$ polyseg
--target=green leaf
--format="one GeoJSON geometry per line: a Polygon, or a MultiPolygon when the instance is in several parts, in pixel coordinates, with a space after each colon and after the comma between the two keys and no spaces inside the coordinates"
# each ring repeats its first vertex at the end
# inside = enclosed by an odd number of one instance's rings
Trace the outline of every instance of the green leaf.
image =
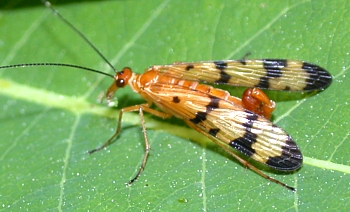
{"type": "MultiPolygon", "coordinates": [[[[112,80],[107,77],[83,71],[60,67],[37,67],[0,70],[0,123],[1,140],[0,209],[13,211],[26,210],[123,211],[157,210],[168,211],[233,211],[237,209],[251,211],[284,211],[347,210],[349,203],[350,162],[349,119],[350,84],[346,81],[349,77],[349,14],[350,2],[345,0],[333,1],[318,0],[312,1],[211,1],[142,0],[138,1],[73,1],[69,4],[57,4],[56,9],[75,26],[119,69],[127,65],[139,73],[152,64],[166,64],[178,61],[191,61],[221,59],[240,59],[248,52],[252,52],[251,58],[275,58],[298,59],[318,64],[330,71],[334,78],[333,84],[325,90],[317,93],[267,92],[278,103],[274,116],[274,122],[291,134],[301,148],[305,158],[303,167],[295,173],[287,174],[264,170],[268,175],[298,189],[295,193],[267,181],[238,163],[202,135],[187,127],[178,119],[162,120],[146,114],[146,127],[151,146],[151,152],[144,172],[132,186],[125,185],[137,172],[143,157],[144,145],[138,113],[128,113],[123,117],[122,132],[116,141],[106,149],[90,155],[86,152],[97,147],[109,139],[115,130],[120,109],[110,108],[97,102],[99,94],[107,89],[112,80]]],[[[76,64],[101,70],[108,73],[113,72],[105,63],[82,39],[47,8],[36,2],[22,2],[4,1],[0,14],[0,65],[37,62],[54,62],[76,64]]],[[[127,87],[117,93],[120,108],[145,102],[127,87]]],[[[224,86],[234,95],[240,96],[243,90],[224,86]]]]}

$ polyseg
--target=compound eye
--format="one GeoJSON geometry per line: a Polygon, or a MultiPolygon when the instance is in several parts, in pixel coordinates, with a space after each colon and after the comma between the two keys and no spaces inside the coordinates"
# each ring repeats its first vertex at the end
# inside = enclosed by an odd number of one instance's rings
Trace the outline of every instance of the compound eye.
{"type": "Polygon", "coordinates": [[[124,87],[125,85],[125,80],[123,79],[120,79],[116,80],[116,83],[117,87],[124,87]]]}

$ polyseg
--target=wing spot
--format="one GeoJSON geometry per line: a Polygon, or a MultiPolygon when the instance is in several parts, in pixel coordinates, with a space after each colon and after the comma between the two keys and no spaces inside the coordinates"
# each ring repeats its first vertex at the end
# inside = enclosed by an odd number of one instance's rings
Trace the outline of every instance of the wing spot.
{"type": "Polygon", "coordinates": [[[252,142],[248,142],[252,139],[249,139],[250,135],[249,136],[246,132],[243,136],[233,140],[229,143],[230,146],[241,152],[249,157],[251,157],[254,153],[255,155],[255,151],[252,147],[252,142]]]}
{"type": "Polygon", "coordinates": [[[207,113],[205,112],[197,112],[195,118],[189,120],[193,123],[196,124],[197,124],[206,120],[207,113]]]}
{"type": "Polygon", "coordinates": [[[209,112],[217,108],[219,108],[219,106],[220,98],[214,97],[210,97],[211,101],[209,103],[206,107],[206,112],[209,112]]]}
{"type": "Polygon", "coordinates": [[[229,143],[230,146],[236,149],[246,155],[250,157],[254,154],[255,154],[255,150],[252,147],[252,146],[256,141],[257,143],[257,136],[255,133],[251,132],[254,122],[255,121],[257,120],[259,116],[251,112],[249,112],[247,111],[248,114],[246,118],[247,118],[247,120],[243,125],[245,128],[245,133],[243,136],[233,140],[229,143]]]}
{"type": "Polygon", "coordinates": [[[306,85],[303,90],[315,90],[322,89],[326,87],[331,84],[332,80],[332,76],[324,69],[323,68],[313,64],[304,62],[302,66],[302,69],[306,71],[309,75],[306,85]]]}
{"type": "Polygon", "coordinates": [[[209,132],[209,134],[215,137],[216,137],[217,133],[221,130],[217,128],[213,128],[215,129],[210,129],[209,132]]]}
{"type": "Polygon", "coordinates": [[[227,68],[227,63],[224,61],[214,61],[214,63],[216,67],[216,69],[223,71],[224,70],[227,68]]]}
{"type": "Polygon", "coordinates": [[[178,96],[174,96],[172,101],[175,103],[179,103],[180,102],[180,98],[178,96]]]}
{"type": "Polygon", "coordinates": [[[191,65],[186,66],[186,71],[188,71],[194,68],[194,65],[190,64],[191,65]]]}
{"type": "Polygon", "coordinates": [[[277,78],[282,77],[283,73],[282,73],[281,69],[287,67],[287,60],[279,59],[267,59],[263,60],[263,66],[266,71],[266,76],[262,77],[261,76],[259,83],[255,86],[264,89],[268,89],[270,88],[270,84],[269,80],[277,78]]]}
{"type": "Polygon", "coordinates": [[[298,169],[302,164],[303,158],[301,153],[299,149],[296,144],[290,136],[289,135],[285,142],[285,146],[282,146],[282,151],[280,156],[273,157],[269,157],[269,158],[266,162],[266,164],[278,170],[281,170],[290,171],[298,169]]]}
{"type": "Polygon", "coordinates": [[[220,77],[217,81],[216,79],[216,83],[223,84],[225,84],[229,82],[231,78],[232,77],[228,75],[225,71],[226,68],[227,70],[227,63],[223,61],[214,61],[215,66],[220,72],[220,77]]]}

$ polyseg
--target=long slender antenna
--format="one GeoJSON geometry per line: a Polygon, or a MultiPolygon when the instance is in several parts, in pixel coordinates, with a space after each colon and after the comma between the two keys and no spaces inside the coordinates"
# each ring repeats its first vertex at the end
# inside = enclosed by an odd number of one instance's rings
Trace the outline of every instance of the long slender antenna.
{"type": "Polygon", "coordinates": [[[46,7],[50,8],[54,13],[56,15],[72,29],[82,38],[86,41],[89,46],[94,49],[97,54],[115,71],[113,72],[117,72],[117,71],[114,67],[102,53],[98,50],[96,46],[94,46],[92,42],[79,30],[66,19],[53,7],[49,1],[43,0],[42,1],[46,7]]]}
{"type": "Polygon", "coordinates": [[[81,66],[77,65],[70,64],[58,63],[27,63],[23,64],[19,64],[11,65],[0,66],[0,69],[13,68],[25,67],[38,66],[60,66],[73,68],[78,69],[86,70],[92,72],[97,73],[114,78],[114,76],[110,74],[97,70],[81,66]]]}

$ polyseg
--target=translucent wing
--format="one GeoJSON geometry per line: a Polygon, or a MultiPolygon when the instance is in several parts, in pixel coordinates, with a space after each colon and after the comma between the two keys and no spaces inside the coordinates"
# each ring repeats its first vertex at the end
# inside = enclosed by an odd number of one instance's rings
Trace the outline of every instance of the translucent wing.
{"type": "Polygon", "coordinates": [[[294,60],[268,59],[259,59],[255,60],[235,60],[213,61],[191,62],[183,62],[167,65],[153,66],[166,75],[187,80],[204,82],[218,84],[227,84],[239,86],[256,87],[263,89],[301,91],[307,91],[323,89],[329,85],[332,81],[332,76],[326,70],[319,66],[306,62],[294,60]]]}
{"type": "Polygon", "coordinates": [[[211,139],[216,142],[218,141],[227,145],[260,162],[279,170],[294,170],[301,166],[302,162],[302,156],[300,151],[293,139],[282,129],[270,122],[270,121],[240,107],[231,102],[210,95],[206,93],[195,90],[190,90],[179,85],[170,85],[157,83],[150,86],[146,87],[144,91],[150,99],[159,107],[165,111],[183,119],[187,122],[195,125],[197,130],[208,136],[211,139]]]}

